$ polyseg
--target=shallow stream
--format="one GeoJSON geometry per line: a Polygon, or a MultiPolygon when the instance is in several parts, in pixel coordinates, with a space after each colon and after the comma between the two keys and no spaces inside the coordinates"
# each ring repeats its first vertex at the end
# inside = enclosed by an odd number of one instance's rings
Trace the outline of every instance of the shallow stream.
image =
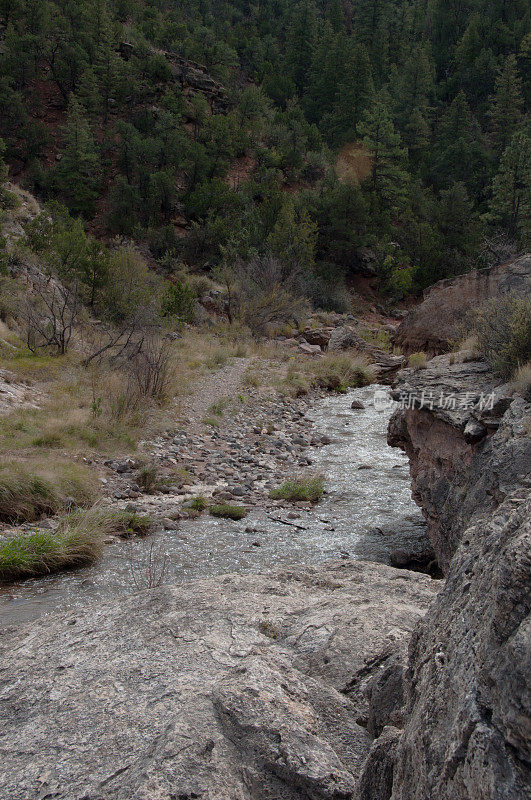
{"type": "Polygon", "coordinates": [[[326,446],[308,450],[313,467],[326,477],[326,493],[321,503],[310,509],[294,509],[301,516],[294,518],[291,508],[255,509],[242,521],[234,522],[203,515],[199,519],[181,522],[178,531],[163,531],[145,539],[115,542],[107,547],[104,558],[94,566],[80,570],[13,584],[0,590],[0,625],[17,625],[55,610],[71,609],[96,599],[117,599],[157,581],[164,566],[164,583],[175,583],[228,572],[245,572],[265,570],[284,564],[313,564],[337,558],[369,559],[389,563],[390,550],[400,546],[406,548],[423,534],[424,525],[420,512],[411,497],[407,456],[386,444],[387,423],[395,405],[390,402],[384,410],[377,410],[372,402],[375,390],[384,388],[371,386],[341,395],[331,395],[317,402],[307,415],[312,422],[314,437],[326,435],[333,441],[326,446]],[[351,410],[353,399],[361,400],[365,409],[351,410]]]}

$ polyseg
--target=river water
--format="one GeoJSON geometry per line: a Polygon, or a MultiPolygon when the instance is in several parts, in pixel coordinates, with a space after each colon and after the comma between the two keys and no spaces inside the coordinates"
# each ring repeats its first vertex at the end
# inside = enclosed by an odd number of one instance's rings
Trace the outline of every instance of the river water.
{"type": "Polygon", "coordinates": [[[272,510],[256,509],[240,522],[213,518],[206,514],[195,520],[181,522],[177,531],[163,531],[145,539],[116,542],[108,546],[102,561],[88,568],[13,584],[0,590],[0,625],[20,624],[55,610],[71,609],[97,599],[117,599],[156,582],[164,569],[164,583],[179,583],[196,578],[231,572],[247,572],[265,570],[284,564],[314,564],[338,558],[368,559],[389,563],[390,550],[399,546],[411,547],[424,533],[424,521],[411,497],[407,456],[386,444],[387,423],[395,405],[390,402],[384,410],[377,410],[372,401],[376,387],[370,386],[341,395],[330,395],[317,402],[307,415],[312,422],[314,436],[327,435],[333,441],[329,445],[308,451],[314,469],[326,477],[326,493],[322,501],[311,509],[296,509],[296,519],[287,507],[272,510]],[[351,410],[354,398],[366,405],[363,410],[351,410]],[[277,522],[272,517],[281,518],[285,522],[277,522]]]}

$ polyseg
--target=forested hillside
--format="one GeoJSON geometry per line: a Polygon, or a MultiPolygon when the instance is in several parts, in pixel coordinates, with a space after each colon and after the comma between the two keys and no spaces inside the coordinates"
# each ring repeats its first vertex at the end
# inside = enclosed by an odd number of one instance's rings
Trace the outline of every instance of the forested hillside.
{"type": "Polygon", "coordinates": [[[100,237],[125,236],[147,244],[162,271],[209,269],[220,275],[228,264],[252,264],[272,254],[284,272],[320,306],[343,309],[345,276],[367,265],[379,275],[381,288],[393,299],[476,265],[500,260],[524,248],[529,230],[529,127],[525,116],[530,94],[530,14],[528,0],[264,0],[186,0],[0,0],[0,131],[12,179],[46,200],[66,206],[71,215],[82,217],[89,232],[100,237]]]}

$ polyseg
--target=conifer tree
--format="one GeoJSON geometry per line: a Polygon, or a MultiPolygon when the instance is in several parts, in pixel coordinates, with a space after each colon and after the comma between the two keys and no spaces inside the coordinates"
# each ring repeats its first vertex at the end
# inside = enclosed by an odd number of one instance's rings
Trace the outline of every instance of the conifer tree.
{"type": "Polygon", "coordinates": [[[395,211],[404,205],[407,195],[407,185],[409,177],[406,168],[406,150],[402,145],[399,133],[395,130],[390,111],[390,101],[386,91],[381,91],[371,106],[365,113],[357,128],[358,133],[371,155],[372,164],[370,176],[366,182],[371,194],[371,203],[373,211],[380,210],[383,214],[395,211]]]}
{"type": "Polygon", "coordinates": [[[531,232],[531,140],[525,130],[515,133],[510,143],[504,152],[500,162],[500,167],[493,183],[493,194],[491,204],[491,217],[506,228],[510,236],[519,239],[526,247],[529,243],[531,232]]]}
{"type": "Polygon", "coordinates": [[[521,119],[521,109],[523,101],[521,89],[521,81],[518,71],[516,58],[514,54],[510,54],[507,58],[496,79],[494,94],[491,99],[490,110],[491,126],[497,152],[501,154],[509,143],[521,119]]]}
{"type": "Polygon", "coordinates": [[[54,171],[53,182],[60,188],[70,210],[76,214],[89,215],[93,209],[93,204],[97,194],[97,174],[99,166],[99,157],[90,126],[83,112],[83,108],[77,99],[72,95],[69,100],[66,123],[62,131],[63,145],[61,153],[61,159],[54,171]]]}

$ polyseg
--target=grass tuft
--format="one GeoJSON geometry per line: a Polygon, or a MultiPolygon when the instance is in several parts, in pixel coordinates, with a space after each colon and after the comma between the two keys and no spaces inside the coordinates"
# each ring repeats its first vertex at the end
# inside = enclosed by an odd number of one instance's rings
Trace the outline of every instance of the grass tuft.
{"type": "Polygon", "coordinates": [[[309,501],[316,504],[322,497],[324,489],[324,477],[318,475],[305,475],[289,478],[278,488],[271,490],[270,495],[271,499],[281,499],[291,501],[309,501]]]}
{"type": "Polygon", "coordinates": [[[72,464],[68,465],[60,464],[52,468],[29,468],[15,461],[0,468],[0,521],[11,523],[19,523],[27,521],[34,521],[46,514],[53,514],[63,510],[70,497],[78,506],[85,507],[92,503],[95,496],[94,479],[88,470],[72,464]]]}
{"type": "Polygon", "coordinates": [[[64,516],[55,531],[37,531],[0,538],[0,581],[7,581],[40,576],[64,570],[88,566],[101,557],[106,539],[110,536],[125,538],[147,535],[152,525],[151,519],[126,510],[117,510],[101,508],[73,512],[64,516]]]}
{"type": "Polygon", "coordinates": [[[234,520],[239,520],[245,517],[248,512],[243,506],[238,506],[225,503],[220,504],[214,504],[209,507],[209,513],[213,516],[227,518],[234,520]]]}

